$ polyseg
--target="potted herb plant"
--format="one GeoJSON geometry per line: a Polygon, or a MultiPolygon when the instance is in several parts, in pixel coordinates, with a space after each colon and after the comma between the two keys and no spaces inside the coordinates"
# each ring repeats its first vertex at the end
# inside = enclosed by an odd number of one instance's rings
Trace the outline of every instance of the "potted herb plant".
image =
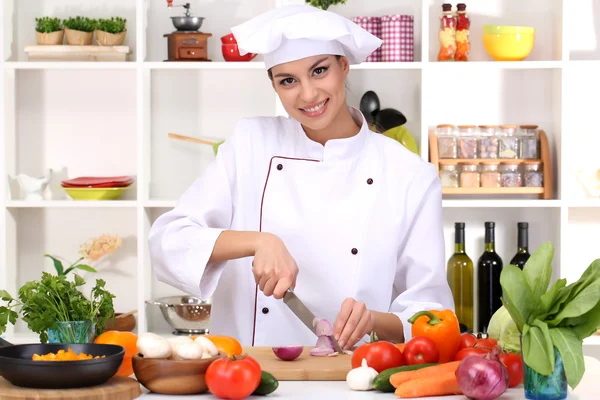
{"type": "Polygon", "coordinates": [[[319,9],[327,10],[330,6],[340,4],[346,4],[347,0],[305,0],[305,4],[306,3],[314,7],[321,8],[319,9]]]}
{"type": "Polygon", "coordinates": [[[552,274],[552,262],[554,255],[554,249],[551,243],[545,242],[534,252],[522,270],[513,265],[507,265],[502,271],[500,280],[503,291],[502,300],[520,334],[522,354],[524,366],[524,389],[526,398],[566,399],[567,395],[567,385],[574,389],[581,381],[585,368],[582,341],[595,333],[600,324],[600,258],[593,261],[577,281],[567,285],[566,279],[559,279],[548,289],[552,274]]]}
{"type": "Polygon", "coordinates": [[[7,302],[7,306],[0,306],[0,334],[5,331],[7,322],[15,323],[20,313],[23,321],[27,323],[30,330],[39,334],[41,343],[91,343],[97,335],[103,332],[108,321],[114,318],[115,314],[112,300],[115,296],[105,289],[105,281],[97,278],[95,286],[91,290],[90,296],[86,297],[80,289],[87,283],[82,277],[74,273],[74,281],[68,281],[67,275],[76,270],[91,272],[98,272],[89,263],[112,253],[123,244],[119,236],[102,235],[91,239],[80,246],[79,252],[80,258],[65,269],[62,261],[56,257],[44,254],[53,261],[56,275],[44,272],[41,280],[28,282],[19,289],[18,299],[13,298],[6,290],[0,290],[0,299],[7,302]]]}
{"type": "Polygon", "coordinates": [[[94,30],[96,29],[97,24],[97,20],[86,17],[77,16],[76,18],[71,17],[62,21],[65,28],[66,41],[68,45],[91,45],[93,41],[94,30]]]}
{"type": "Polygon", "coordinates": [[[46,17],[35,18],[36,24],[36,41],[38,45],[62,45],[64,36],[64,29],[61,20],[58,18],[46,17]]]}
{"type": "Polygon", "coordinates": [[[126,27],[126,19],[119,17],[112,17],[109,19],[99,19],[97,24],[96,33],[96,41],[98,45],[105,46],[113,46],[122,45],[125,40],[127,32],[126,27]]]}

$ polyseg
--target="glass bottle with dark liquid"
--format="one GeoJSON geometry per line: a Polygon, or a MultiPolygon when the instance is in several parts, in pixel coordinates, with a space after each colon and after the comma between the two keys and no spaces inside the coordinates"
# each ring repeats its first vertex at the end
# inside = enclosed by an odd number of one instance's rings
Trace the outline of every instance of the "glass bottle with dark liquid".
{"type": "Polygon", "coordinates": [[[492,316],[502,305],[501,299],[502,293],[502,288],[500,284],[500,276],[503,266],[502,260],[495,250],[495,222],[485,222],[485,249],[478,261],[478,325],[479,332],[486,334],[489,322],[492,316]]]}
{"type": "Polygon", "coordinates": [[[528,222],[518,222],[518,248],[517,252],[509,263],[518,267],[522,270],[530,256],[528,249],[528,222]]]}
{"type": "Polygon", "coordinates": [[[447,268],[447,279],[453,295],[455,307],[455,312],[460,325],[461,332],[473,331],[474,312],[473,307],[474,296],[473,289],[473,262],[466,253],[465,248],[465,224],[458,221],[455,225],[455,251],[448,261],[447,268]]]}

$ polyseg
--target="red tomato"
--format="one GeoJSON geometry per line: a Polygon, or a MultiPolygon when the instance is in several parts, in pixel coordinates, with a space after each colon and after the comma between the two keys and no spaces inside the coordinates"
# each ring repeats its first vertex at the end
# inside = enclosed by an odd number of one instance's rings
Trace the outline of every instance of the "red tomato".
{"type": "Polygon", "coordinates": [[[454,359],[454,361],[460,361],[469,356],[474,355],[483,355],[488,354],[489,350],[483,348],[479,348],[475,347],[476,348],[466,348],[459,350],[454,359]]]}
{"type": "Polygon", "coordinates": [[[375,369],[378,373],[390,368],[398,367],[403,365],[403,359],[402,352],[395,345],[390,342],[382,341],[377,341],[375,342],[362,344],[353,352],[351,362],[352,368],[356,368],[360,366],[363,358],[365,358],[369,367],[375,369]]]}
{"type": "Polygon", "coordinates": [[[261,368],[258,362],[250,356],[232,358],[224,357],[216,360],[209,365],[205,375],[206,384],[210,392],[221,399],[229,399],[236,400],[245,398],[251,395],[261,382],[261,368]]]}
{"type": "Polygon", "coordinates": [[[431,339],[427,337],[415,337],[406,344],[403,354],[403,361],[405,365],[412,365],[432,363],[438,363],[440,355],[435,342],[431,339]]]}
{"type": "Polygon", "coordinates": [[[477,339],[473,334],[467,333],[462,333],[460,337],[460,343],[459,350],[464,348],[468,348],[473,347],[477,339]]]}
{"type": "Polygon", "coordinates": [[[491,338],[488,338],[484,339],[477,339],[473,347],[476,347],[483,348],[490,351],[496,344],[497,346],[497,340],[491,338]]]}
{"type": "Polygon", "coordinates": [[[499,356],[499,360],[507,369],[509,376],[509,386],[510,388],[518,386],[522,382],[524,378],[523,371],[523,366],[522,359],[520,355],[515,353],[504,353],[499,356]]]}

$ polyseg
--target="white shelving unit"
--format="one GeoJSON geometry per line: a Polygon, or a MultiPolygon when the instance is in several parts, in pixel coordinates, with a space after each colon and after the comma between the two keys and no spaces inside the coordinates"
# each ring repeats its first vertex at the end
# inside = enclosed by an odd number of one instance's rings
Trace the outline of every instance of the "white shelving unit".
{"type": "MultiPolygon", "coordinates": [[[[125,238],[125,246],[98,266],[99,274],[84,274],[85,279],[104,278],[116,297],[118,312],[138,308],[138,331],[170,332],[156,307],[146,306],[144,301],[180,292],[155,280],[147,251],[147,234],[156,217],[174,206],[178,197],[214,158],[211,147],[169,139],[168,132],[213,139],[227,139],[239,118],[260,115],[272,116],[285,114],[268,80],[261,56],[248,63],[225,63],[220,52],[220,37],[230,32],[228,28],[271,8],[304,0],[231,0],[222,6],[210,0],[190,0],[194,14],[207,17],[201,31],[213,33],[207,45],[210,62],[186,63],[165,62],[167,51],[165,34],[174,30],[169,16],[183,14],[183,8],[167,9],[165,0],[110,0],[83,2],[76,0],[39,0],[35,2],[3,1],[0,35],[0,102],[1,137],[4,161],[0,163],[0,227],[0,287],[14,294],[19,286],[53,267],[44,252],[74,260],[79,245],[89,237],[103,233],[118,234],[125,238]],[[44,15],[62,17],[77,15],[100,17],[119,15],[128,19],[127,45],[132,49],[127,62],[29,62],[22,48],[35,42],[35,17],[44,15]],[[69,200],[58,187],[61,179],[87,175],[135,175],[137,185],[118,201],[81,202],[69,200]],[[38,176],[49,168],[57,170],[46,201],[26,202],[6,177],[21,173],[38,176]]],[[[415,19],[415,63],[366,63],[353,67],[348,82],[348,102],[356,107],[365,90],[375,90],[383,106],[400,109],[408,118],[406,126],[415,136],[424,159],[428,159],[428,130],[439,124],[537,124],[548,134],[554,175],[554,192],[551,200],[515,196],[443,197],[447,257],[453,249],[453,225],[456,220],[467,222],[467,251],[475,261],[483,249],[484,221],[496,221],[497,251],[507,263],[516,248],[517,221],[530,221],[530,249],[549,239],[555,244],[554,276],[576,279],[592,260],[600,256],[593,245],[600,232],[600,201],[585,194],[573,171],[583,166],[596,168],[599,137],[593,130],[597,109],[594,95],[600,91],[600,0],[581,0],[572,3],[565,0],[477,0],[466,2],[471,21],[471,60],[466,63],[437,63],[439,17],[443,1],[349,0],[347,4],[329,9],[349,17],[360,15],[411,14],[415,19]],[[482,42],[482,25],[491,24],[535,26],[536,44],[526,62],[494,62],[486,55],[482,42]]],[[[8,330],[9,337],[29,337],[21,324],[8,330]]],[[[600,344],[596,337],[585,343],[600,344]]]]}

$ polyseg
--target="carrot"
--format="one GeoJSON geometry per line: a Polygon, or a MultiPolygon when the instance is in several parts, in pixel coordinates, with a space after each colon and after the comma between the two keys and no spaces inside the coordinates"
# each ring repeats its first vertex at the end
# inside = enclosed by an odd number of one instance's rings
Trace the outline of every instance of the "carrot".
{"type": "Polygon", "coordinates": [[[389,383],[396,388],[401,384],[410,380],[426,378],[433,376],[438,376],[445,373],[450,372],[455,373],[458,368],[460,361],[454,361],[437,365],[412,371],[408,371],[398,372],[390,376],[389,383]]]}
{"type": "Polygon", "coordinates": [[[454,372],[445,372],[445,373],[427,377],[428,378],[417,379],[413,379],[398,386],[395,391],[396,395],[402,398],[413,398],[433,396],[456,395],[463,394],[459,386],[454,372]]]}

